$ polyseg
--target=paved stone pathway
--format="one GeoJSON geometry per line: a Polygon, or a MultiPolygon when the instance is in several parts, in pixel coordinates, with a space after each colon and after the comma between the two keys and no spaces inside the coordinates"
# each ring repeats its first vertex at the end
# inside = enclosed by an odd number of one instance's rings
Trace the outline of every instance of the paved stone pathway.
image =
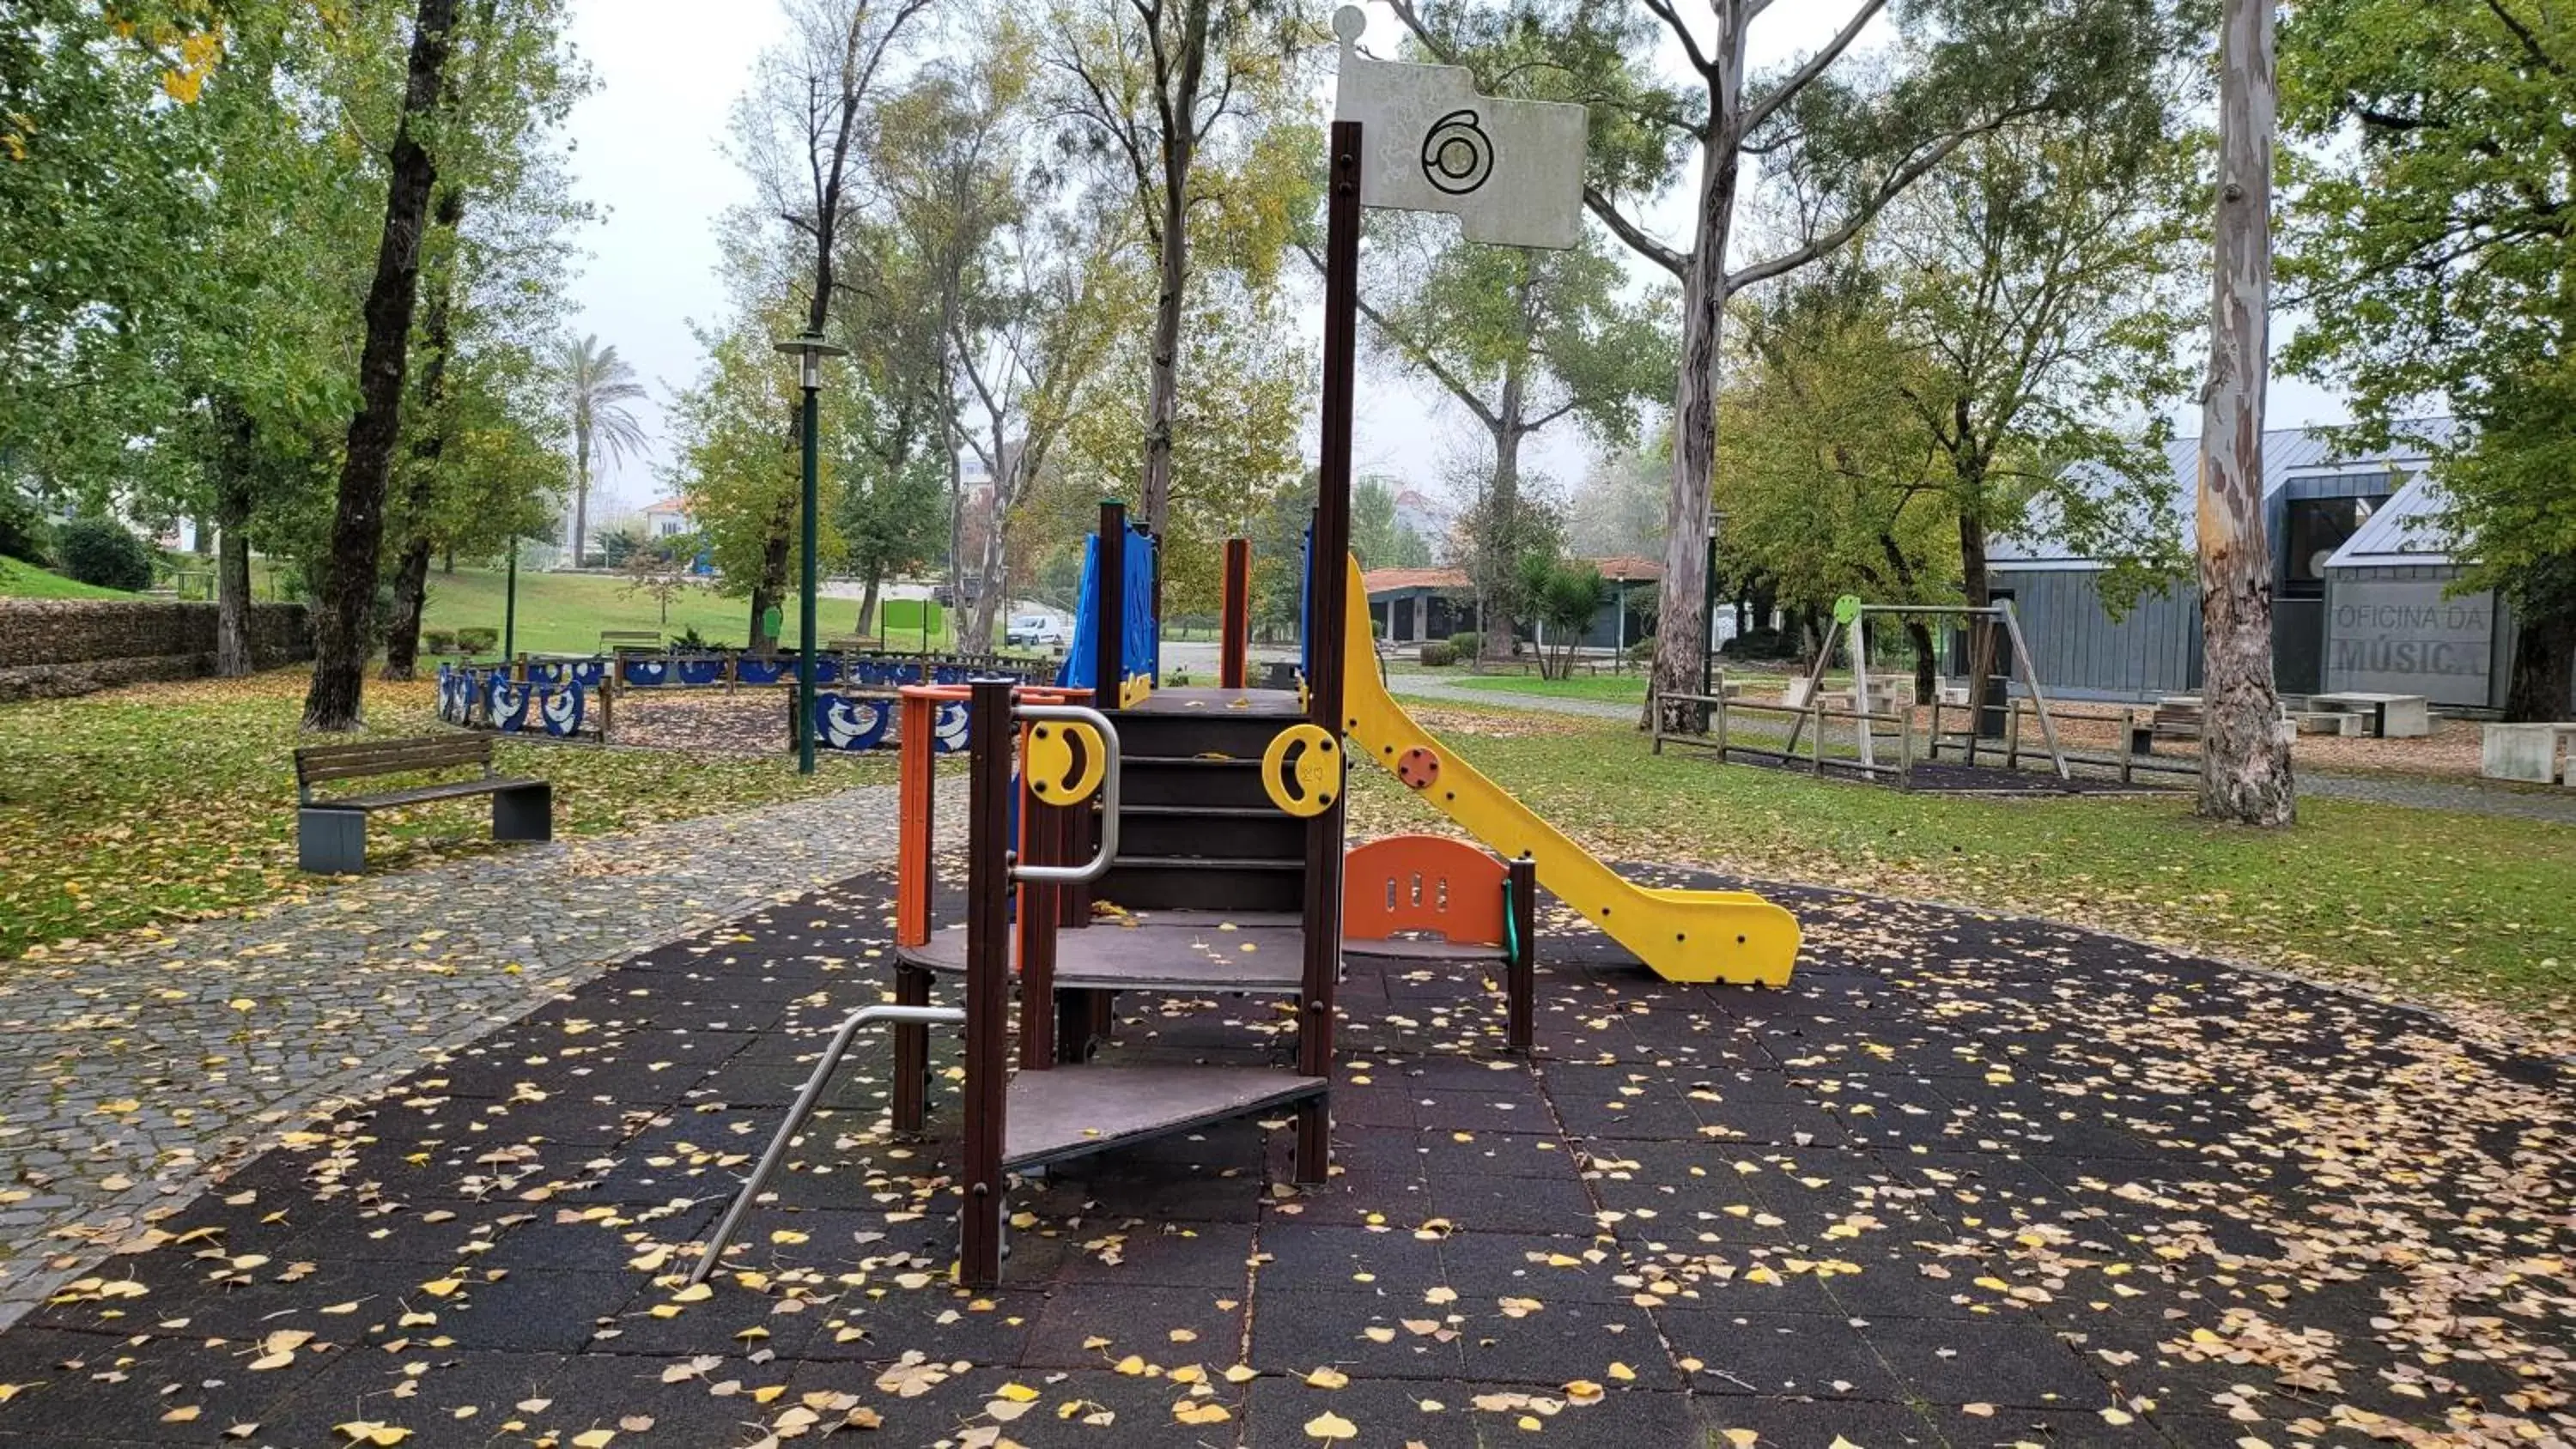
{"type": "Polygon", "coordinates": [[[896,810],[895,789],[880,785],[751,813],[665,825],[630,835],[562,842],[349,882],[283,908],[186,927],[153,940],[41,954],[0,968],[0,1313],[4,1325],[93,1260],[188,1202],[217,1173],[272,1143],[282,1131],[403,1075],[440,1048],[484,1035],[627,955],[892,860],[896,810]]]}

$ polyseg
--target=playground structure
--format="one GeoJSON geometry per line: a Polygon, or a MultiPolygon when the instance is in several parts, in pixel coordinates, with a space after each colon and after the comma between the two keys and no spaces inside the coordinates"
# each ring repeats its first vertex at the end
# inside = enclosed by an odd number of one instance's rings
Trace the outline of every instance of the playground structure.
{"type": "Polygon", "coordinates": [[[1330,139],[1318,503],[1304,553],[1300,673],[1295,690],[1247,686],[1250,548],[1228,542],[1220,675],[1216,688],[1159,688],[1161,561],[1157,542],[1106,500],[1086,557],[1073,649],[1053,685],[997,678],[903,686],[894,998],[847,1017],[691,1270],[695,1282],[711,1274],[857,1036],[872,1021],[892,1029],[891,1127],[915,1135],[927,1126],[932,1027],[962,1027],[959,1281],[980,1289],[1000,1281],[1011,1176],[1256,1112],[1293,1118],[1295,1181],[1327,1181],[1337,995],[1347,957],[1471,960],[1501,968],[1511,1047],[1533,1047],[1534,892],[1541,884],[1668,980],[1785,985],[1801,939],[1790,913],[1750,892],[1657,890],[1629,883],[1469,765],[1396,704],[1379,673],[1359,570],[1349,551],[1360,212],[1366,204],[1456,211],[1472,239],[1567,247],[1579,234],[1581,108],[1486,101],[1486,120],[1529,145],[1490,191],[1470,153],[1493,138],[1453,135],[1439,153],[1447,186],[1417,184],[1407,97],[1473,95],[1466,71],[1368,61],[1353,50],[1365,18],[1351,7],[1336,15],[1345,81],[1330,139]],[[1286,1032],[1229,1055],[1159,1056],[1150,1031],[1120,1041],[1113,1001],[1118,995],[1280,997],[1286,1032]],[[966,891],[962,922],[933,922],[935,760],[922,720],[961,697],[967,711],[966,891]],[[1401,840],[1347,850],[1345,813],[1351,754],[1360,752],[1505,859],[1461,845],[1401,840]],[[940,981],[954,981],[952,1005],[931,1001],[940,981]]]}
{"type": "Polygon", "coordinates": [[[1657,693],[1649,710],[1654,753],[1671,744],[1710,749],[1721,761],[1747,756],[1753,761],[1911,788],[1928,783],[1918,767],[1940,761],[1945,744],[1968,772],[1950,771],[1939,787],[1975,789],[1980,751],[2017,776],[2024,756],[2020,725],[2026,714],[2036,721],[2049,768],[2061,786],[2073,787],[2072,757],[2062,748],[2050,702],[2029,661],[2031,656],[2009,599],[1985,606],[1872,604],[1847,596],[1837,602],[1821,646],[1805,674],[1793,682],[1782,704],[1746,699],[1727,691],[1714,696],[1657,693]],[[1914,707],[1902,675],[1871,676],[1868,627],[1872,617],[1957,619],[1975,636],[1965,655],[1971,662],[1967,682],[1935,691],[1923,752],[1917,755],[1914,707]],[[1840,646],[1848,644],[1854,676],[1849,691],[1829,691],[1825,673],[1840,646]],[[1730,726],[1735,715],[1786,722],[1785,738],[1775,745],[1770,729],[1749,740],[1730,726]],[[1667,728],[1666,703],[1688,705],[1706,724],[1701,730],[1667,728]],[[1828,734],[1837,724],[1848,726],[1848,754],[1828,734]],[[1964,728],[1946,729],[1945,710],[1960,710],[1964,728]],[[2002,673],[1979,667],[2001,655],[2012,662],[2002,673]]]}
{"type": "Polygon", "coordinates": [[[916,1135],[927,1126],[932,1028],[963,1028],[961,1279],[980,1286],[999,1281],[1008,1177],[1254,1111],[1294,1117],[1298,1182],[1326,1180],[1335,992],[1347,959],[1476,964],[1501,977],[1507,1049],[1535,1048],[1536,892],[1543,885],[1668,980],[1785,985],[1801,939],[1794,916],[1752,892],[1660,890],[1626,881],[1475,769],[1412,718],[1387,691],[1371,641],[1347,621],[1366,617],[1355,560],[1323,568],[1334,529],[1320,517],[1308,561],[1311,666],[1295,692],[1246,687],[1250,550],[1228,543],[1226,639],[1216,688],[1160,688],[1129,652],[1155,633],[1157,546],[1107,502],[1087,556],[1075,651],[1053,686],[999,679],[903,686],[894,999],[846,1019],[693,1269],[709,1276],[862,1029],[884,1023],[893,1035],[892,1127],[916,1135]],[[1281,998],[1294,1028],[1293,1060],[1168,1064],[1114,1042],[1117,994],[1165,996],[1253,995],[1281,998]],[[962,706],[967,711],[967,882],[964,920],[933,921],[935,711],[962,706]],[[1401,836],[1346,849],[1341,816],[1351,752],[1360,752],[1501,856],[1447,837],[1401,836]],[[954,981],[954,1004],[933,1004],[939,982],[954,981]]]}

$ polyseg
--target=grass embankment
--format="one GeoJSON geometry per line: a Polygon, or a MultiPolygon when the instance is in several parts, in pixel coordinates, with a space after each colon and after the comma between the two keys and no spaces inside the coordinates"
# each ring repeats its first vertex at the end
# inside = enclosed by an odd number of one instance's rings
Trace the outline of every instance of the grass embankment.
{"type": "Polygon", "coordinates": [[[39,599],[137,599],[140,595],[83,583],[14,558],[0,557],[0,597],[39,599]]]}
{"type": "MultiPolygon", "coordinates": [[[[175,922],[298,894],[316,882],[295,869],[293,748],[331,741],[297,734],[307,672],[290,668],[242,680],[139,686],[75,699],[0,706],[0,960],[42,943],[175,922]]],[[[505,741],[498,745],[499,768],[553,782],[558,836],[593,835],[894,779],[892,757],[826,756],[814,777],[798,777],[791,756],[716,758],[505,741]]],[[[489,800],[477,798],[378,814],[370,824],[369,861],[378,870],[489,849],[489,800]]],[[[429,684],[389,685],[367,684],[368,735],[403,736],[436,731],[429,684]]],[[[362,781],[354,793],[400,781],[362,781]]]]}
{"type": "MultiPolygon", "coordinates": [[[[671,601],[666,620],[655,600],[616,575],[523,572],[519,573],[515,641],[518,650],[534,653],[586,653],[598,650],[603,630],[651,630],[675,638],[693,627],[708,642],[740,647],[749,637],[748,602],[693,583],[671,601]]],[[[503,629],[507,595],[506,571],[461,568],[455,574],[431,573],[424,627],[503,629]]],[[[920,648],[919,601],[894,600],[882,605],[894,649],[920,648]]],[[[853,636],[859,601],[826,597],[818,601],[818,632],[824,640],[853,636]]],[[[785,607],[782,644],[791,649],[802,643],[793,601],[785,607]]],[[[929,644],[933,649],[948,647],[948,623],[933,605],[929,644]]]]}
{"type": "MultiPolygon", "coordinates": [[[[1590,848],[1610,859],[1704,864],[1757,877],[1818,882],[2089,924],[2323,977],[2385,988],[2404,997],[2501,1008],[2528,1028],[2565,1043],[2576,1037],[2576,828],[2536,821],[2340,801],[2302,800],[2298,827],[2274,833],[2200,822],[2187,795],[2010,800],[1925,794],[1811,779],[1677,752],[1657,757],[1633,730],[1555,716],[1442,710],[1441,722],[1465,757],[1590,848]]],[[[1370,771],[1352,795],[1354,834],[1424,828],[1429,813],[1383,772],[1370,771]]]]}

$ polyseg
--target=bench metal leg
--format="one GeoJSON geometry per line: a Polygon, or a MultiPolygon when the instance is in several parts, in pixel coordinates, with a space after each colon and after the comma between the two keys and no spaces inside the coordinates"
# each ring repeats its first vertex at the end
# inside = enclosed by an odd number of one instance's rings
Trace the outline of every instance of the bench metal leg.
{"type": "Polygon", "coordinates": [[[492,812],[493,838],[499,841],[551,841],[551,785],[544,781],[498,791],[494,794],[492,812]]]}
{"type": "Polygon", "coordinates": [[[858,1009],[840,1026],[780,1127],[705,1246],[689,1276],[689,1284],[699,1284],[713,1271],[740,1220],[760,1193],[813,1110],[830,1077],[847,1052],[858,1030],[869,1022],[882,1020],[898,1023],[898,1028],[925,1028],[931,1024],[962,1024],[966,1016],[962,1008],[891,1005],[880,1004],[858,1009]]]}
{"type": "Polygon", "coordinates": [[[303,872],[325,874],[363,874],[365,867],[365,837],[367,817],[363,811],[305,808],[298,809],[299,866],[303,872]]]}

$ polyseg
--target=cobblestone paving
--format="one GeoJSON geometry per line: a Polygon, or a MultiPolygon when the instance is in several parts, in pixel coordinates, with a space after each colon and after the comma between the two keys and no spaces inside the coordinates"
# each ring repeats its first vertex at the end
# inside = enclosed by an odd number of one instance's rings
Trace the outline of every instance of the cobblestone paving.
{"type": "Polygon", "coordinates": [[[631,835],[518,849],[438,867],[365,878],[280,910],[186,927],[153,939],[38,955],[0,968],[0,1322],[6,1325],[89,1262],[187,1205],[217,1172],[264,1149],[280,1132],[401,1076],[441,1047],[482,1036],[623,957],[892,860],[896,791],[879,785],[747,814],[660,826],[631,835]]]}

